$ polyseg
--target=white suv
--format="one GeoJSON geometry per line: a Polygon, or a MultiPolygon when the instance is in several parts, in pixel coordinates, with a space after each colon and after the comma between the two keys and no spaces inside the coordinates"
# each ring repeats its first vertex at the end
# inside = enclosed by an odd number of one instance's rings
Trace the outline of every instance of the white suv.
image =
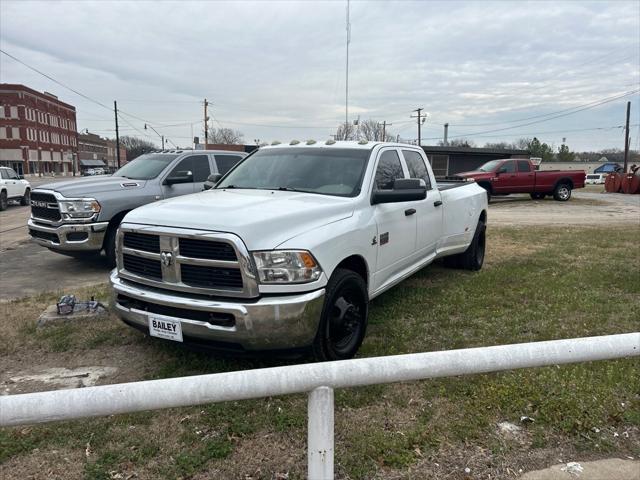
{"type": "Polygon", "coordinates": [[[6,210],[9,200],[20,200],[20,204],[24,206],[29,205],[30,201],[30,195],[31,187],[28,181],[25,180],[15,172],[12,168],[4,167],[0,167],[0,211],[6,210]]]}

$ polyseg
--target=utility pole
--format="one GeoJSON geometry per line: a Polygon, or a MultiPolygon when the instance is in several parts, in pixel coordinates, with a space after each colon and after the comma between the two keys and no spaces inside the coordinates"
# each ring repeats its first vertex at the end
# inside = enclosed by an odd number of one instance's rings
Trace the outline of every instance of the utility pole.
{"type": "Polygon", "coordinates": [[[448,144],[448,129],[449,125],[450,124],[446,123],[444,125],[444,136],[443,140],[444,146],[447,146],[448,144]]]}
{"type": "Polygon", "coordinates": [[[625,139],[624,162],[624,166],[623,173],[627,173],[628,162],[629,146],[629,131],[630,113],[631,103],[629,100],[627,103],[626,116],[625,139]]]}
{"type": "Polygon", "coordinates": [[[421,146],[421,126],[424,121],[425,120],[422,120],[421,112],[424,108],[419,108],[413,111],[417,112],[417,116],[411,116],[411,118],[417,118],[418,126],[418,145],[421,146]]]}
{"type": "Polygon", "coordinates": [[[121,166],[120,149],[118,118],[117,101],[114,100],[115,125],[116,139],[116,152],[118,170],[121,166]]]}
{"type": "Polygon", "coordinates": [[[348,103],[349,81],[349,55],[350,33],[350,0],[347,0],[346,25],[346,73],[345,96],[345,141],[349,123],[348,116],[348,103]]]}
{"type": "Polygon", "coordinates": [[[386,140],[386,126],[391,126],[394,124],[387,123],[386,120],[381,123],[383,124],[379,124],[377,125],[382,125],[383,129],[382,130],[382,137],[381,141],[385,142],[386,140]]]}
{"type": "Polygon", "coordinates": [[[204,100],[204,128],[205,144],[204,148],[206,149],[208,148],[207,143],[208,145],[208,117],[207,113],[208,103],[206,97],[204,100]]]}

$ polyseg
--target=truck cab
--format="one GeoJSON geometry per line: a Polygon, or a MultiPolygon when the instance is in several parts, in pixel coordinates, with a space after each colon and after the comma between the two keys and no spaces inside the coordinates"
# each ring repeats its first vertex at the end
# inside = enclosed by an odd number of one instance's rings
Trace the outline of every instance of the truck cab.
{"type": "Polygon", "coordinates": [[[262,148],[246,157],[209,190],[149,204],[126,214],[117,237],[117,267],[111,274],[114,309],[126,324],[162,339],[236,351],[294,349],[310,349],[317,360],[338,360],[354,356],[366,332],[369,301],[442,256],[448,266],[473,270],[481,269],[484,258],[487,199],[484,190],[472,181],[438,183],[422,150],[417,146],[379,142],[330,142],[299,142],[262,148]]]}
{"type": "Polygon", "coordinates": [[[208,151],[172,150],[153,152],[143,155],[126,164],[112,175],[103,175],[49,184],[34,189],[31,195],[31,217],[28,222],[29,233],[33,241],[53,251],[66,255],[80,257],[89,254],[97,254],[104,250],[109,263],[115,267],[115,239],[117,229],[123,217],[133,209],[152,202],[201,191],[208,176],[214,173],[226,173],[245,156],[245,152],[214,150],[208,151]]]}

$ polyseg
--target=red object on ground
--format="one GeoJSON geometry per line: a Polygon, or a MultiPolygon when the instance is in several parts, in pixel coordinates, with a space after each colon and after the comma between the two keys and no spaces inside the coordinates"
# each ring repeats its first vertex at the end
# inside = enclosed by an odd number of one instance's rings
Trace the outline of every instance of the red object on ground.
{"type": "Polygon", "coordinates": [[[623,174],[623,176],[621,183],[621,189],[623,193],[630,194],[640,193],[640,176],[636,175],[632,173],[623,174]]]}
{"type": "Polygon", "coordinates": [[[620,191],[622,180],[622,175],[617,173],[610,173],[605,180],[605,191],[611,193],[616,193],[620,191]]]}

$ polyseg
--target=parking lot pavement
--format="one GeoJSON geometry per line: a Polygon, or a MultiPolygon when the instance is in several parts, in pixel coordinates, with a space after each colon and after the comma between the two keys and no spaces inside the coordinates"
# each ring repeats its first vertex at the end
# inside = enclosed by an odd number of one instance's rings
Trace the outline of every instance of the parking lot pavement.
{"type": "Polygon", "coordinates": [[[0,302],[15,298],[19,298],[44,292],[57,291],[65,293],[73,293],[72,289],[108,281],[109,268],[103,256],[81,260],[68,257],[52,252],[43,247],[27,242],[0,252],[0,302]]]}
{"type": "MultiPolygon", "coordinates": [[[[104,258],[78,260],[54,253],[30,241],[26,224],[30,214],[30,208],[13,202],[6,211],[0,212],[0,301],[27,296],[43,292],[60,290],[67,292],[73,288],[107,281],[109,269],[104,258]]],[[[28,179],[33,187],[44,184],[83,178],[82,177],[41,177],[28,179]]]]}

